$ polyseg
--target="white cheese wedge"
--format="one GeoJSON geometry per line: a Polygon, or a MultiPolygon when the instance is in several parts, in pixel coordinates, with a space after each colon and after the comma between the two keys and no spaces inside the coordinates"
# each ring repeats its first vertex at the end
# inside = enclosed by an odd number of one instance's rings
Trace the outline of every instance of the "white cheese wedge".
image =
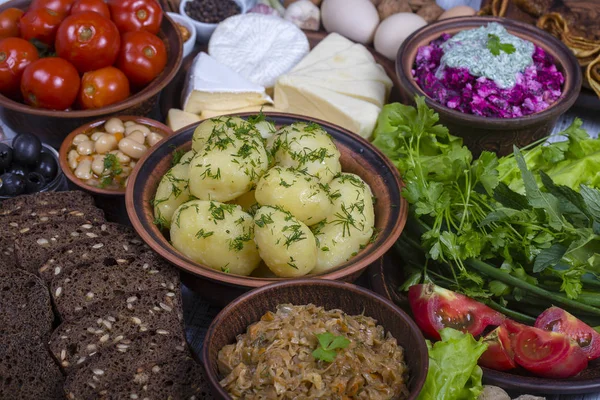
{"type": "Polygon", "coordinates": [[[275,107],[283,111],[325,120],[347,129],[365,138],[370,138],[374,129],[379,113],[381,109],[372,103],[341,94],[318,86],[310,85],[304,85],[298,86],[288,85],[285,79],[280,79],[275,87],[275,107]]]}
{"type": "Polygon", "coordinates": [[[170,109],[167,116],[166,123],[174,132],[186,126],[194,123],[200,121],[200,117],[196,114],[189,113],[179,109],[170,109]]]}
{"type": "Polygon", "coordinates": [[[215,110],[227,110],[273,103],[272,99],[266,94],[264,87],[253,83],[244,78],[237,73],[205,53],[201,52],[194,60],[188,72],[188,77],[184,88],[182,100],[184,111],[196,114],[200,114],[204,110],[208,109],[215,110]]]}
{"type": "Polygon", "coordinates": [[[294,24],[276,16],[253,13],[247,13],[230,17],[221,22],[215,30],[209,42],[209,54],[221,63],[226,65],[253,83],[266,87],[273,87],[278,77],[288,72],[309,53],[309,44],[305,34],[294,24]]]}
{"type": "Polygon", "coordinates": [[[336,54],[353,46],[355,43],[344,37],[336,33],[332,33],[327,36],[312,49],[309,54],[305,57],[294,67],[292,71],[296,71],[318,63],[328,58],[334,57],[336,54]]]}
{"type": "Polygon", "coordinates": [[[269,106],[253,106],[251,107],[247,107],[229,110],[222,111],[216,110],[203,110],[200,116],[202,120],[229,114],[235,114],[245,112],[254,112],[258,113],[262,110],[263,112],[274,111],[279,111],[275,107],[269,106]]]}

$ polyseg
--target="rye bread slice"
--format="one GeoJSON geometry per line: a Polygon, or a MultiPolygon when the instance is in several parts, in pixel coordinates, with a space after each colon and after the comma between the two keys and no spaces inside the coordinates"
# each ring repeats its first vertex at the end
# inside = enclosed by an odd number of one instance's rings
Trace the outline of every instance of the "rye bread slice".
{"type": "Polygon", "coordinates": [[[76,369],[81,367],[108,349],[135,341],[139,336],[156,334],[160,331],[168,331],[175,335],[179,332],[182,339],[184,334],[182,309],[180,293],[166,290],[155,290],[157,291],[139,292],[134,295],[124,294],[101,304],[88,313],[76,320],[62,323],[52,334],[49,343],[50,351],[59,362],[65,372],[69,374],[76,369]]]}
{"type": "Polygon", "coordinates": [[[44,338],[18,335],[0,335],[0,400],[35,400],[42,399],[47,400],[64,399],[63,385],[64,379],[59,368],[47,350],[44,338]]]}
{"type": "Polygon", "coordinates": [[[53,279],[50,284],[50,292],[55,306],[62,320],[72,320],[95,308],[99,303],[112,299],[121,294],[128,293],[132,296],[138,292],[160,289],[167,289],[175,293],[179,292],[179,273],[175,268],[160,259],[156,254],[148,253],[146,257],[138,257],[131,262],[122,264],[116,263],[111,265],[95,262],[78,266],[63,274],[57,279],[53,279]]]}
{"type": "Polygon", "coordinates": [[[34,194],[18,196],[14,198],[5,200],[0,203],[0,215],[18,214],[23,212],[32,211],[40,207],[56,206],[60,207],[69,206],[94,206],[94,201],[92,196],[82,191],[65,191],[63,192],[42,192],[34,194]]]}
{"type": "Polygon", "coordinates": [[[124,382],[132,380],[141,381],[146,378],[139,375],[139,371],[146,371],[148,367],[167,362],[172,362],[185,359],[190,355],[186,342],[179,335],[167,334],[145,335],[131,343],[104,352],[83,367],[76,370],[67,377],[64,388],[67,398],[72,400],[85,399],[95,399],[107,394],[115,382],[124,382]]]}
{"type": "Polygon", "coordinates": [[[98,240],[98,238],[91,238],[79,241],[62,247],[49,254],[47,259],[38,271],[39,276],[47,283],[76,267],[80,265],[92,262],[102,263],[109,265],[116,263],[122,264],[132,262],[137,256],[146,252],[151,252],[151,250],[135,233],[126,233],[104,238],[108,240],[98,240]]]}
{"type": "Polygon", "coordinates": [[[63,246],[88,238],[108,238],[118,234],[132,232],[131,228],[121,225],[113,223],[91,223],[71,222],[67,223],[51,222],[34,228],[20,236],[15,241],[14,248],[17,266],[28,271],[36,273],[40,267],[48,258],[50,252],[63,246]]]}
{"type": "Polygon", "coordinates": [[[0,335],[23,334],[38,336],[45,336],[51,331],[54,318],[51,306],[48,289],[38,276],[20,270],[0,273],[0,335]]]}

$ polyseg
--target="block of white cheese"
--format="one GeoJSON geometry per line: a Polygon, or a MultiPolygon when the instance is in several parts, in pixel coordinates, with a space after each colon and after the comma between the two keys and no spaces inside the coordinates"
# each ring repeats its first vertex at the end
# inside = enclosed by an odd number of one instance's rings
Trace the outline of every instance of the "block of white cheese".
{"type": "Polygon", "coordinates": [[[292,70],[293,71],[305,68],[311,65],[316,64],[328,58],[334,57],[337,53],[352,47],[355,43],[344,37],[336,33],[331,33],[314,47],[307,56],[302,59],[292,70]]]}
{"type": "Polygon", "coordinates": [[[273,103],[272,99],[267,95],[264,87],[250,82],[228,67],[220,63],[206,53],[201,52],[195,58],[189,70],[182,97],[183,110],[190,113],[198,114],[207,109],[222,111],[273,103]]]}
{"type": "Polygon", "coordinates": [[[174,131],[176,131],[188,125],[192,124],[201,120],[200,116],[177,109],[169,109],[166,121],[168,126],[174,131]]]}
{"type": "Polygon", "coordinates": [[[231,16],[218,24],[209,42],[209,54],[221,63],[226,65],[253,83],[269,88],[274,86],[278,77],[288,72],[309,53],[309,45],[306,35],[294,24],[276,16],[253,13],[231,16]]]}
{"type": "Polygon", "coordinates": [[[246,112],[255,112],[257,113],[261,111],[265,112],[274,111],[279,111],[275,107],[269,106],[250,106],[252,107],[247,107],[236,109],[229,110],[225,111],[212,110],[206,109],[208,110],[203,110],[200,116],[202,120],[220,116],[230,114],[234,114],[246,112]]]}

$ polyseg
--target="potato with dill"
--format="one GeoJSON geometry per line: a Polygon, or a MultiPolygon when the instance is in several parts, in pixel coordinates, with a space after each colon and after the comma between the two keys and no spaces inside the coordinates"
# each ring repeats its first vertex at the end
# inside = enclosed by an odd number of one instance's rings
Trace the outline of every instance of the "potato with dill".
{"type": "Polygon", "coordinates": [[[258,182],[255,195],[257,203],[262,206],[267,205],[280,207],[294,215],[298,220],[308,225],[312,225],[321,221],[331,214],[333,204],[330,200],[325,186],[320,183],[318,179],[301,171],[277,166],[268,171],[258,182]]]}
{"type": "Polygon", "coordinates": [[[208,119],[199,124],[194,131],[192,138],[192,148],[194,151],[199,152],[203,150],[207,140],[215,131],[220,132],[226,132],[234,135],[236,131],[252,131],[252,126],[247,121],[237,117],[222,116],[208,119]]]}
{"type": "Polygon", "coordinates": [[[282,128],[267,141],[267,147],[274,159],[276,165],[303,170],[307,173],[316,177],[324,184],[329,183],[335,176],[341,172],[340,153],[332,139],[322,127],[315,123],[308,123],[297,122],[282,128]]]}
{"type": "Polygon", "coordinates": [[[192,260],[203,264],[209,267],[223,272],[241,275],[248,275],[260,264],[260,257],[254,239],[254,224],[252,216],[245,212],[237,205],[220,203],[215,201],[193,200],[181,205],[174,213],[170,231],[170,236],[172,244],[176,249],[192,260]]]}
{"type": "Polygon", "coordinates": [[[155,221],[156,224],[164,228],[170,228],[172,217],[176,209],[182,204],[190,200],[191,196],[189,190],[189,168],[191,160],[196,153],[192,150],[182,155],[178,154],[173,155],[181,158],[178,160],[174,160],[174,165],[162,178],[158,186],[153,202],[155,221]]]}
{"type": "Polygon", "coordinates": [[[375,219],[372,193],[370,187],[359,176],[348,173],[343,173],[330,183],[330,195],[333,200],[333,210],[331,215],[319,224],[311,227],[317,241],[318,250],[317,263],[313,273],[322,273],[342,264],[358,254],[363,247],[367,245],[373,236],[375,219]]]}
{"type": "Polygon", "coordinates": [[[290,213],[279,208],[264,206],[258,209],[254,217],[255,240],[260,256],[270,270],[280,277],[296,277],[303,276],[311,272],[317,263],[317,249],[314,235],[306,225],[298,220],[290,213]]]}

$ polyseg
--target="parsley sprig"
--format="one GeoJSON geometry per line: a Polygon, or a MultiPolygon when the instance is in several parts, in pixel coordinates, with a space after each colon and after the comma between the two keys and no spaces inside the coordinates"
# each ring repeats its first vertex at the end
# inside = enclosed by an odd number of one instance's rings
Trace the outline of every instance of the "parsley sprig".
{"type": "Polygon", "coordinates": [[[501,50],[507,54],[513,54],[516,50],[513,44],[507,43],[501,43],[498,35],[492,34],[488,34],[488,38],[487,47],[494,56],[500,55],[501,50]]]}
{"type": "Polygon", "coordinates": [[[324,333],[316,335],[319,343],[319,347],[318,347],[312,352],[312,356],[316,359],[327,362],[333,362],[335,359],[338,353],[336,350],[343,349],[347,348],[350,343],[348,339],[342,336],[336,336],[328,331],[324,333]]]}
{"type": "Polygon", "coordinates": [[[99,187],[103,188],[111,184],[115,178],[123,172],[122,166],[117,158],[115,154],[107,154],[104,158],[104,169],[107,174],[103,177],[99,187]]]}

